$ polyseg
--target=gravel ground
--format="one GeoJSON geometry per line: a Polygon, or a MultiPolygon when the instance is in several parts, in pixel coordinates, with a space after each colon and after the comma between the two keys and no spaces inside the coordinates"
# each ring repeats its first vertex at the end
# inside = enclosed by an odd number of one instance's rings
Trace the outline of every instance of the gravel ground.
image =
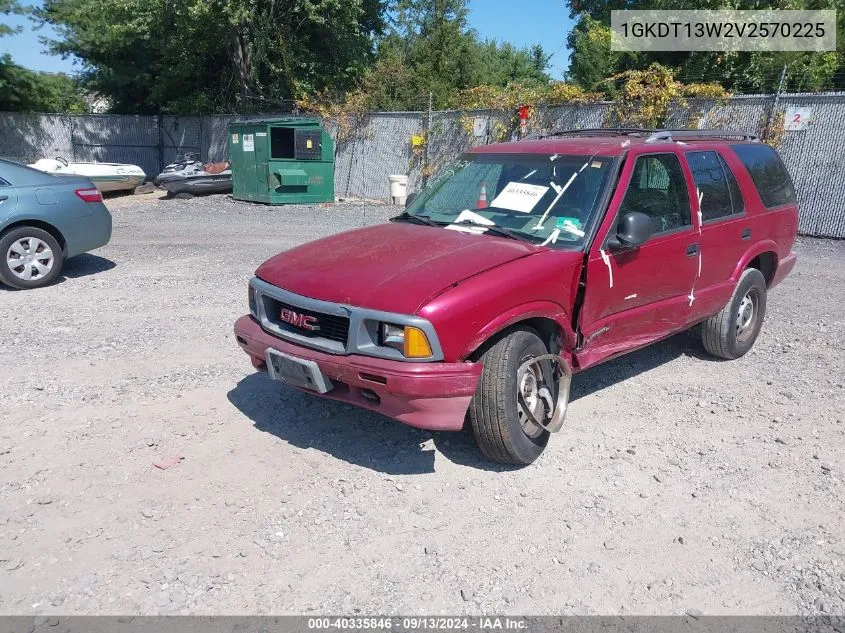
{"type": "Polygon", "coordinates": [[[231,334],[234,320],[246,311],[246,283],[258,264],[279,250],[338,231],[383,220],[396,208],[356,205],[268,208],[217,197],[184,201],[123,198],[112,200],[116,228],[110,246],[70,261],[61,284],[27,293],[1,289],[0,402],[0,614],[458,613],[607,614],[774,614],[845,613],[845,534],[843,480],[845,437],[845,242],[801,240],[799,267],[770,297],[768,319],[753,351],[739,361],[719,363],[706,357],[692,336],[685,334],[576,376],[568,423],[536,465],[518,471],[483,463],[469,435],[417,431],[376,415],[301,394],[255,374],[231,334]],[[152,464],[176,456],[184,458],[164,471],[152,464]]]}

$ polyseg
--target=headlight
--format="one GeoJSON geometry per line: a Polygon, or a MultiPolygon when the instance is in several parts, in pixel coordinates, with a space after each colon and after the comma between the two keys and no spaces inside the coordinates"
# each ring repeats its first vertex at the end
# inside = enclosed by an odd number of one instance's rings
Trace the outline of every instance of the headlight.
{"type": "Polygon", "coordinates": [[[248,299],[250,314],[257,318],[257,301],[255,288],[250,284],[248,287],[248,299]]]}
{"type": "Polygon", "coordinates": [[[399,351],[407,358],[428,358],[432,356],[432,349],[425,333],[421,330],[415,327],[409,326],[400,326],[386,323],[382,323],[381,328],[381,345],[393,348],[399,351]]]}

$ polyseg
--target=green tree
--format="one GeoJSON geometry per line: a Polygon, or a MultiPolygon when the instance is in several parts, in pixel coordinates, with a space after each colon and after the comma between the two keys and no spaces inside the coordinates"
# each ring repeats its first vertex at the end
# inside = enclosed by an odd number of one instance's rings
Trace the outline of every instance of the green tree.
{"type": "Polygon", "coordinates": [[[35,15],[55,28],[60,38],[45,42],[54,54],[77,56],[83,63],[83,78],[92,89],[110,98],[116,112],[135,113],[179,112],[186,113],[278,109],[279,105],[300,95],[324,89],[344,90],[353,87],[373,60],[373,41],[383,28],[384,0],[47,0],[35,15]]]}
{"type": "Polygon", "coordinates": [[[34,72],[14,63],[8,54],[0,57],[0,111],[19,111],[73,113],[82,113],[86,111],[86,105],[74,80],[66,75],[34,72]]]}
{"type": "MultiPolygon", "coordinates": [[[[16,14],[20,15],[26,12],[24,7],[16,0],[0,0],[0,15],[9,15],[16,14]]],[[[12,34],[20,31],[20,27],[13,28],[4,23],[0,22],[0,37],[12,34]]]]}
{"type": "Polygon", "coordinates": [[[777,89],[783,68],[787,68],[785,88],[789,90],[845,89],[845,0],[775,0],[761,5],[755,0],[635,0],[567,0],[571,16],[577,20],[569,40],[572,79],[585,87],[593,88],[598,80],[629,70],[647,70],[654,62],[671,68],[677,78],[685,83],[700,82],[717,82],[732,92],[770,92],[777,89]],[[827,53],[769,52],[737,52],[733,53],[676,51],[653,53],[611,53],[609,46],[609,27],[611,10],[634,9],[646,10],[719,9],[837,9],[837,52],[827,53]]]}
{"type": "Polygon", "coordinates": [[[379,108],[425,108],[431,92],[434,108],[448,107],[461,90],[484,85],[504,87],[513,81],[546,85],[550,77],[545,73],[549,60],[541,46],[520,49],[507,42],[501,43],[491,40],[482,41],[469,26],[467,0],[398,0],[393,11],[392,29],[378,42],[377,59],[373,74],[390,77],[391,85],[381,88],[374,86],[373,106],[379,108]]]}
{"type": "Polygon", "coordinates": [[[597,91],[608,92],[612,87],[608,80],[618,69],[620,55],[611,50],[611,35],[610,28],[588,15],[584,15],[569,34],[568,39],[568,45],[571,51],[568,78],[579,86],[591,91],[597,91]]]}

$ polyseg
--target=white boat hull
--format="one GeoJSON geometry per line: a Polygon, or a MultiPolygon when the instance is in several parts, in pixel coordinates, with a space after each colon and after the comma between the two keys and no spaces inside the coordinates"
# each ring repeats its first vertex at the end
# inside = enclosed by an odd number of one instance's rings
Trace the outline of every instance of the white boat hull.
{"type": "Polygon", "coordinates": [[[145,181],[146,176],[142,169],[135,165],[111,163],[79,163],[71,162],[66,164],[62,161],[50,159],[41,159],[29,166],[42,171],[56,175],[82,176],[89,179],[100,192],[109,192],[134,189],[145,181]]]}

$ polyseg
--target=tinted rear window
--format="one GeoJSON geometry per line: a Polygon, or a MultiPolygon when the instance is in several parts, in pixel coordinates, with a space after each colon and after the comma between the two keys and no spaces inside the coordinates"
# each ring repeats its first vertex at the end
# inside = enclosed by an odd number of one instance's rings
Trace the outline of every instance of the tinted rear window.
{"type": "Polygon", "coordinates": [[[748,171],[759,193],[761,199],[765,207],[772,208],[787,204],[793,204],[797,202],[793,185],[790,177],[780,158],[772,148],[761,143],[733,145],[732,148],[748,171]]]}

